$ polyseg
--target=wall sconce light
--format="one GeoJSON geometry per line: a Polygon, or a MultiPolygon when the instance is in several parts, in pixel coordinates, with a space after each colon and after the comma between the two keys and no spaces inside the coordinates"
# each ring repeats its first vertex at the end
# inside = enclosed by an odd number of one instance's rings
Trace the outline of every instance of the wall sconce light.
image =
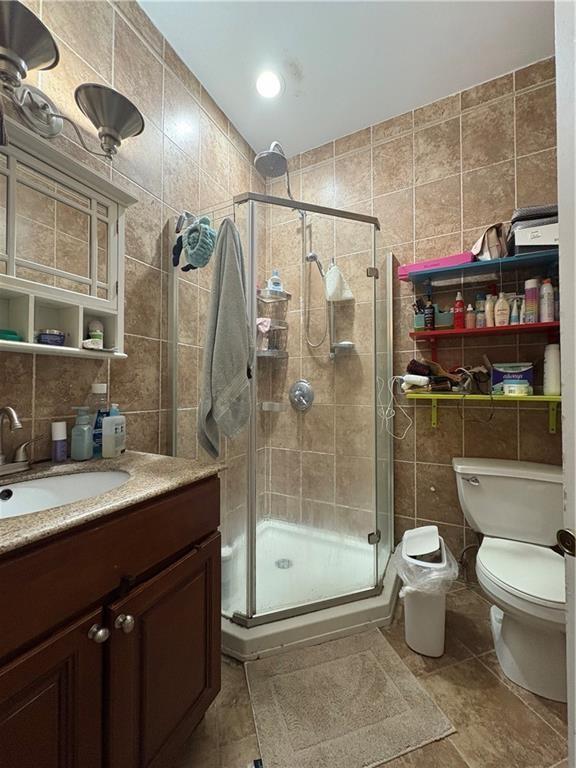
{"type": "Polygon", "coordinates": [[[72,119],[59,113],[55,104],[39,88],[22,84],[29,71],[35,69],[43,70],[55,68],[59,61],[59,50],[50,32],[34,13],[16,0],[0,1],[0,87],[15,105],[28,126],[44,138],[55,138],[62,130],[64,120],[72,125],[84,149],[92,154],[112,160],[123,140],[140,134],[144,129],[144,119],[134,104],[120,93],[106,86],[89,83],[80,85],[75,92],[75,99],[79,108],[89,119],[97,130],[102,152],[91,150],[86,144],[79,128],[72,119]]]}

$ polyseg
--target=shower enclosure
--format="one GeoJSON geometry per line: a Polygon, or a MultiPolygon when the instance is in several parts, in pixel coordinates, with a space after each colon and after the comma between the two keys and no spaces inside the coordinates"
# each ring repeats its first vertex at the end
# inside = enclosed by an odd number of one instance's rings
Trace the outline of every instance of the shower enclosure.
{"type": "MultiPolygon", "coordinates": [[[[241,658],[249,657],[239,637],[259,636],[258,652],[291,641],[280,629],[292,620],[300,642],[305,639],[304,620],[312,634],[324,633],[320,618],[341,605],[338,629],[345,629],[353,605],[367,607],[366,599],[377,598],[378,610],[371,617],[388,618],[390,605],[381,596],[393,536],[392,449],[384,418],[388,394],[385,384],[391,376],[392,324],[392,255],[378,248],[379,221],[371,216],[255,193],[244,193],[219,211],[204,211],[217,227],[224,214],[234,218],[243,246],[249,291],[248,310],[255,346],[252,385],[252,414],[246,429],[234,440],[223,440],[222,453],[227,468],[221,474],[222,594],[224,645],[241,658]],[[347,280],[353,300],[326,303],[321,272],[335,263],[347,280]],[[309,384],[314,399],[307,409],[299,410],[288,398],[292,385],[303,380],[309,384]],[[277,269],[283,290],[268,291],[267,280],[277,269]],[[265,639],[268,628],[274,637],[267,646],[265,639]]],[[[196,413],[191,403],[186,369],[191,357],[182,343],[182,334],[186,275],[173,273],[171,296],[172,344],[173,453],[192,456],[196,413]]],[[[210,278],[209,270],[198,270],[199,306],[206,308],[210,278]]],[[[203,344],[203,312],[200,308],[199,333],[203,344]]]]}

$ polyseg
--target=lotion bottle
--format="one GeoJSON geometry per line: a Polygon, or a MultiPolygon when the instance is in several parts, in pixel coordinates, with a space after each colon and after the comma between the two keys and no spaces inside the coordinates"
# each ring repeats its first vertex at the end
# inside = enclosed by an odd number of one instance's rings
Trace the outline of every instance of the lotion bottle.
{"type": "Polygon", "coordinates": [[[510,305],[504,293],[500,291],[499,297],[496,303],[494,314],[495,326],[505,326],[509,325],[510,317],[510,305]]]}

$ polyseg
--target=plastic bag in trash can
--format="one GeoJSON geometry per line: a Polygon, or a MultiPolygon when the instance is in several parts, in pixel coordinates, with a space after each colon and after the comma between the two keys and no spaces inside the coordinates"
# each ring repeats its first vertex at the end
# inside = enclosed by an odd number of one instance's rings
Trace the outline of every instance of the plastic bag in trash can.
{"type": "Polygon", "coordinates": [[[399,543],[392,557],[397,572],[403,583],[403,586],[399,593],[401,598],[412,592],[422,592],[437,593],[448,592],[453,581],[457,579],[459,574],[459,569],[457,561],[444,543],[443,539],[440,539],[441,547],[443,555],[441,564],[430,563],[422,564],[406,560],[403,556],[403,540],[399,543]]]}

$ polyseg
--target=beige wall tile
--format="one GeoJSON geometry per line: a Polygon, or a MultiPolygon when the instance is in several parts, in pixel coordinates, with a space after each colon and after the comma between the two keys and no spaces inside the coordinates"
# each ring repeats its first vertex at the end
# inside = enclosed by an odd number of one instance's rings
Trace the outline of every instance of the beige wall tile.
{"type": "Polygon", "coordinates": [[[302,455],[302,495],[303,499],[310,499],[321,501],[334,502],[335,479],[334,458],[334,454],[316,453],[307,453],[305,451],[302,455]]]}
{"type": "Polygon", "coordinates": [[[126,335],[125,348],[129,360],[113,361],[110,367],[110,383],[111,391],[123,410],[130,411],[139,411],[159,408],[159,397],[160,341],[126,335]],[[137,388],[134,382],[138,382],[137,388]]]}
{"type": "Polygon", "coordinates": [[[463,225],[465,229],[497,222],[509,220],[514,209],[515,193],[514,164],[510,161],[491,166],[463,174],[463,225]]]}
{"type": "Polygon", "coordinates": [[[457,175],[416,187],[415,198],[415,234],[417,239],[430,237],[453,232],[461,227],[460,176],[457,175]]]}
{"type": "Polygon", "coordinates": [[[201,90],[200,102],[203,108],[214,122],[227,137],[228,134],[228,120],[226,116],[208,92],[207,92],[202,85],[201,90]]]}
{"type": "Polygon", "coordinates": [[[159,55],[163,55],[164,39],[162,35],[136,0],[114,0],[114,5],[132,25],[144,39],[147,44],[156,51],[159,55]]]}
{"type": "Polygon", "coordinates": [[[228,189],[229,164],[228,163],[228,142],[225,136],[213,121],[202,114],[200,123],[201,133],[201,161],[202,169],[216,181],[223,189],[228,189]]]}
{"type": "Polygon", "coordinates": [[[369,127],[338,139],[334,143],[334,152],[336,156],[371,145],[371,128],[369,127]]]}
{"type": "Polygon", "coordinates": [[[113,8],[105,2],[82,2],[81,13],[77,2],[66,0],[44,0],[42,7],[42,15],[44,23],[52,30],[87,62],[107,81],[111,83],[112,73],[113,19],[113,8]]]}
{"type": "Polygon", "coordinates": [[[557,162],[556,149],[551,149],[534,154],[517,158],[517,207],[557,203],[557,162]]]}
{"type": "Polygon", "coordinates": [[[302,414],[301,424],[302,428],[302,449],[305,451],[312,451],[333,454],[335,449],[335,434],[334,407],[331,405],[322,405],[314,403],[311,409],[302,414]]]}
{"type": "Polygon", "coordinates": [[[461,105],[463,110],[479,106],[479,105],[503,96],[513,91],[514,85],[514,77],[511,72],[502,76],[473,87],[462,92],[461,97],[461,105]]]}
{"type": "Polygon", "coordinates": [[[160,200],[154,197],[115,171],[113,177],[113,182],[124,189],[138,199],[137,203],[126,210],[125,217],[125,247],[127,255],[156,267],[161,268],[162,242],[162,204],[160,200]]]}
{"type": "Polygon", "coordinates": [[[163,137],[161,131],[148,121],[144,132],[136,138],[130,139],[124,142],[115,162],[115,169],[142,187],[157,198],[162,198],[162,180],[163,176],[162,167],[163,137]]]}
{"type": "Polygon", "coordinates": [[[154,56],[140,39],[120,17],[116,15],[114,46],[114,84],[115,88],[130,98],[143,113],[159,127],[162,125],[162,107],[163,69],[161,61],[154,56]]]}
{"type": "Polygon", "coordinates": [[[460,121],[458,117],[429,127],[416,132],[414,136],[415,184],[421,184],[446,177],[459,172],[461,168],[460,159],[460,121]]]}
{"type": "Polygon", "coordinates": [[[161,288],[161,271],[127,257],[125,262],[125,274],[126,284],[125,301],[126,305],[125,322],[126,333],[136,334],[154,338],[160,338],[161,288]]]}
{"type": "Polygon", "coordinates": [[[143,413],[131,413],[126,415],[126,440],[128,450],[139,451],[154,453],[158,453],[159,427],[159,413],[156,411],[143,413]]]}
{"type": "MultiPolygon", "coordinates": [[[[561,428],[558,429],[556,434],[550,434],[548,427],[548,411],[525,410],[521,409],[519,413],[519,460],[524,461],[530,461],[548,464],[562,465],[562,441],[561,428]]],[[[559,427],[562,420],[558,419],[559,427]]]]}
{"type": "Polygon", "coordinates": [[[33,364],[34,360],[32,355],[9,352],[1,352],[0,357],[0,402],[4,405],[12,406],[22,419],[32,416],[33,372],[33,364]]]}
{"type": "Polygon", "coordinates": [[[335,191],[334,174],[334,165],[332,161],[319,165],[315,165],[310,168],[303,170],[301,175],[302,191],[302,195],[305,201],[330,207],[334,207],[334,195],[335,191]]]}
{"type": "Polygon", "coordinates": [[[73,415],[73,407],[85,403],[94,382],[107,382],[107,361],[84,359],[66,358],[38,355],[36,359],[35,402],[35,418],[48,418],[73,415]]]}
{"type": "Polygon", "coordinates": [[[374,499],[374,489],[375,481],[373,460],[368,458],[345,456],[336,456],[336,504],[362,509],[373,509],[374,499]]]}
{"type": "Polygon", "coordinates": [[[197,165],[172,142],[168,138],[164,138],[164,179],[163,192],[165,202],[171,207],[179,211],[188,210],[197,210],[199,206],[199,170],[197,165]]]}
{"type": "Polygon", "coordinates": [[[335,451],[339,455],[362,457],[369,457],[374,455],[374,409],[369,406],[337,406],[335,413],[335,451]]]}
{"type": "Polygon", "coordinates": [[[460,252],[462,248],[461,232],[456,232],[451,234],[415,241],[415,261],[419,261],[437,257],[440,255],[448,255],[460,252]]]}
{"type": "Polygon", "coordinates": [[[200,159],[200,108],[197,102],[182,88],[182,82],[167,70],[165,74],[164,87],[164,133],[197,164],[200,159]]]}
{"type": "Polygon", "coordinates": [[[379,220],[381,228],[380,237],[381,246],[407,242],[413,239],[414,216],[413,209],[413,198],[412,189],[405,189],[374,198],[374,214],[379,220]]]}
{"type": "Polygon", "coordinates": [[[555,59],[552,57],[535,63],[518,70],[514,73],[516,90],[520,90],[532,86],[551,80],[555,78],[555,59]]]}
{"type": "Polygon", "coordinates": [[[186,65],[172,47],[168,41],[165,41],[164,52],[165,61],[168,68],[182,81],[189,92],[199,101],[201,96],[201,85],[199,81],[186,65]]]}
{"type": "Polygon", "coordinates": [[[508,97],[472,110],[462,115],[462,156],[463,170],[477,168],[512,158],[514,154],[514,106],[513,97],[508,97]]]}
{"type": "Polygon", "coordinates": [[[394,461],[394,510],[396,515],[411,517],[413,518],[413,523],[412,527],[415,527],[415,520],[414,516],[415,508],[415,464],[412,462],[394,461]]]}
{"type": "Polygon", "coordinates": [[[444,120],[448,118],[456,116],[460,113],[460,94],[454,94],[414,110],[414,128],[417,129],[429,123],[444,120]]]}
{"type": "Polygon", "coordinates": [[[372,406],[374,397],[374,367],[372,355],[341,354],[334,360],[335,399],[335,403],[339,405],[365,405],[372,406]]]}
{"type": "Polygon", "coordinates": [[[303,169],[309,166],[317,164],[327,160],[334,156],[334,142],[329,142],[321,146],[314,148],[302,153],[300,157],[300,167],[303,169]]]}
{"type": "Polygon", "coordinates": [[[373,192],[374,196],[390,193],[411,186],[413,182],[413,142],[412,133],[375,146],[373,150],[373,192]]]}
{"type": "Polygon", "coordinates": [[[335,164],[335,206],[346,208],[349,204],[370,198],[371,192],[371,150],[367,149],[352,153],[336,159],[335,164]]]}
{"type": "MultiPolygon", "coordinates": [[[[438,522],[462,526],[464,521],[458,498],[455,476],[452,466],[448,465],[416,463],[416,511],[418,519],[438,522]]],[[[420,458],[418,450],[421,441],[418,441],[417,452],[417,458],[420,458]]]]}
{"type": "Polygon", "coordinates": [[[372,140],[374,144],[381,141],[385,141],[405,133],[412,131],[413,127],[413,112],[408,112],[401,115],[390,118],[372,127],[372,140]]]}
{"type": "Polygon", "coordinates": [[[521,93],[516,96],[516,131],[517,153],[520,156],[555,146],[556,140],[556,101],[555,86],[552,84],[521,93]]]}

